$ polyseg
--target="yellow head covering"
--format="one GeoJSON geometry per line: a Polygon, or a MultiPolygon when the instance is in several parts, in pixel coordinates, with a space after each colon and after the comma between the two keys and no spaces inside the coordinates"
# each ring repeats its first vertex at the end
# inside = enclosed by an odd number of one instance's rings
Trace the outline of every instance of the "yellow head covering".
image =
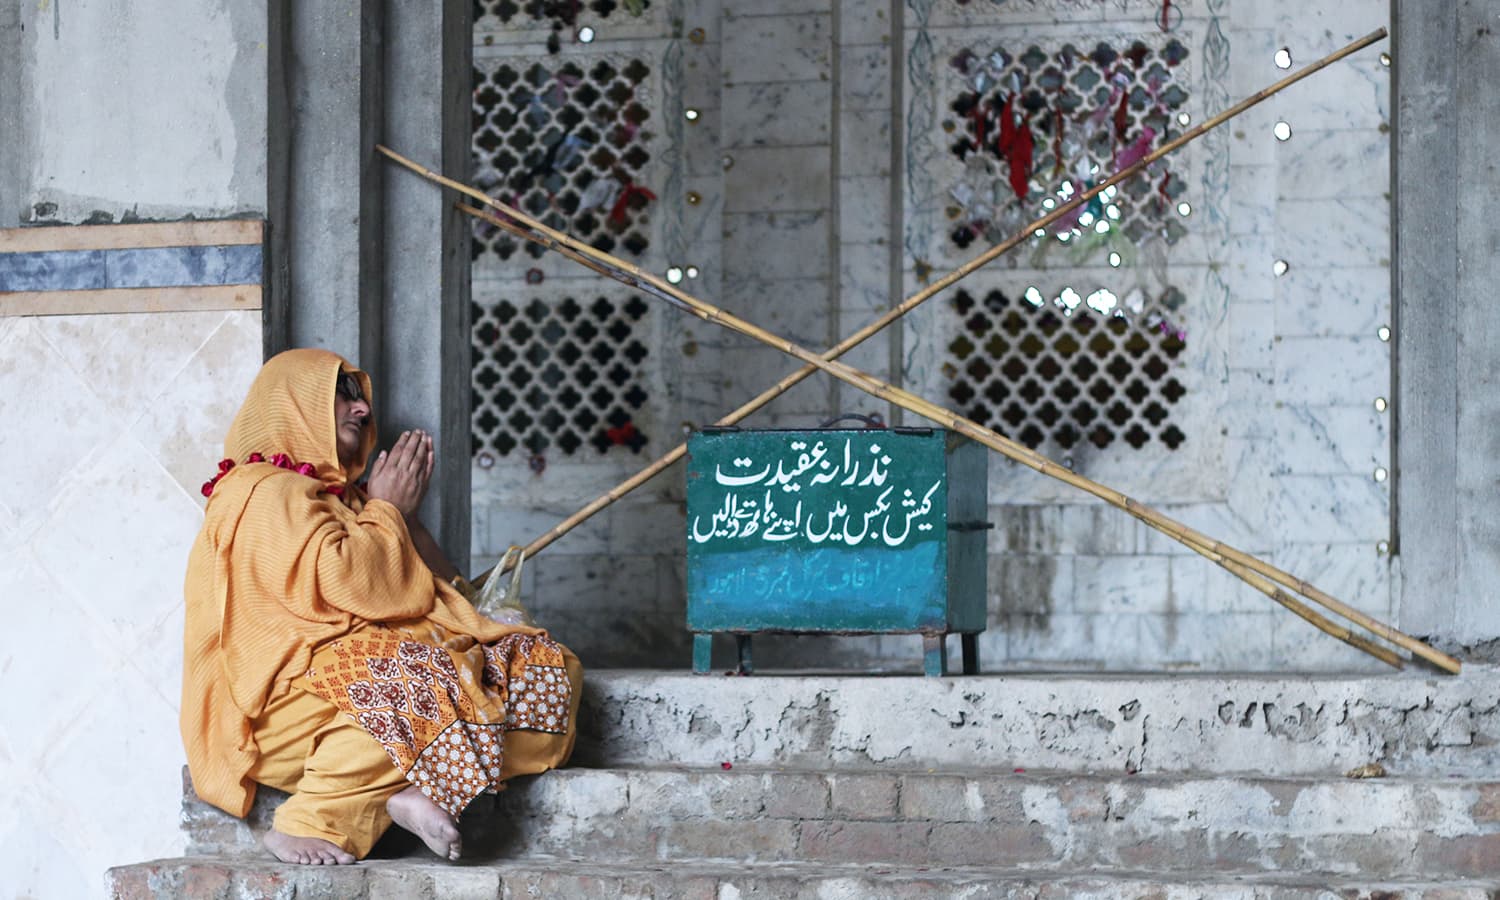
{"type": "Polygon", "coordinates": [[[340,371],[348,372],[358,380],[365,397],[373,401],[369,376],[331,351],[316,349],[293,349],[276,355],[264,365],[252,384],[247,398],[234,420],[225,442],[226,457],[243,464],[252,452],[268,458],[275,453],[285,453],[296,463],[313,463],[317,478],[327,484],[345,484],[358,479],[376,439],[373,415],[366,425],[356,463],[346,472],[339,462],[334,403],[340,371]]]}

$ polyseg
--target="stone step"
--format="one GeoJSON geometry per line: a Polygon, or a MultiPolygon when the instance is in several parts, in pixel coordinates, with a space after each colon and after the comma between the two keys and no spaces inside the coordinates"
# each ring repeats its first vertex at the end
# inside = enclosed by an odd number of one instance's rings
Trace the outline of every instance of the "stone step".
{"type": "MultiPolygon", "coordinates": [[[[882,770],[799,771],[734,765],[727,769],[567,769],[520,781],[497,798],[479,798],[464,818],[466,844],[475,858],[515,860],[566,857],[622,864],[646,861],[968,866],[996,866],[1030,872],[1141,870],[1165,873],[1267,874],[1281,872],[1381,879],[1500,876],[1500,781],[1419,778],[1327,779],[1232,776],[1090,776],[1071,773],[901,772],[882,770]]],[[[192,800],[185,807],[190,853],[261,855],[254,833],[267,825],[275,797],[268,797],[245,824],[192,800]]],[[[384,852],[427,852],[411,842],[384,852]]]]}
{"type": "Polygon", "coordinates": [[[156,861],[115,868],[106,872],[107,895],[118,900],[233,897],[242,900],[343,897],[377,900],[483,900],[544,897],[592,898],[647,897],[663,900],[726,900],[743,897],[860,900],[877,897],[895,900],[959,896],[992,900],[1275,900],[1493,900],[1500,881],[1400,882],[1366,878],[1351,880],[1299,877],[1165,877],[1144,873],[1072,873],[1061,876],[1036,876],[990,868],[744,864],[603,865],[560,860],[532,860],[483,865],[374,861],[343,867],[286,866],[272,861],[199,857],[156,861]]]}
{"type": "Polygon", "coordinates": [[[670,860],[985,866],[1034,871],[1142,870],[1163,873],[1213,872],[1250,874],[1283,872],[1369,878],[1500,877],[1500,781],[1417,779],[1279,779],[1258,777],[1085,776],[1069,773],[915,773],[767,770],[738,766],[728,771],[564,770],[516,787],[497,799],[499,857],[569,856],[597,861],[670,860]]]}
{"type": "Polygon", "coordinates": [[[1403,775],[1500,773],[1500,667],[1468,664],[1459,677],[1410,670],[1389,675],[1003,674],[939,678],[795,673],[732,677],[656,671],[601,671],[587,675],[576,762],[596,767],[673,765],[716,766],[720,761],[819,768],[852,766],[909,769],[956,766],[1085,772],[1238,773],[1324,776],[1376,761],[1403,775]]]}

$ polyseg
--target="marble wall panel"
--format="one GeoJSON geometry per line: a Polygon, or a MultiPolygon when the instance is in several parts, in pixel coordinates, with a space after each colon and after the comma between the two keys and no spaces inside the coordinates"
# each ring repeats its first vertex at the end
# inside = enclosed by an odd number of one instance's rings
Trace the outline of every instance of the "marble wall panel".
{"type": "Polygon", "coordinates": [[[1337,599],[1372,616],[1392,621],[1394,617],[1393,595],[1391,591],[1392,571],[1395,559],[1379,550],[1378,546],[1367,542],[1354,543],[1289,543],[1277,546],[1267,558],[1271,563],[1333,593],[1337,599]]]}
{"type": "Polygon", "coordinates": [[[1209,559],[1195,554],[1170,556],[1170,608],[1185,617],[1201,614],[1246,613],[1263,612],[1273,602],[1238,577],[1209,559]]]}
{"type": "Polygon", "coordinates": [[[50,752],[45,768],[50,783],[68,795],[68,810],[54,819],[69,835],[87,834],[91,839],[81,861],[88,872],[102,872],[106,867],[155,858],[165,843],[163,832],[176,827],[180,815],[182,752],[176,703],[169,704],[154,695],[133,670],[122,668],[111,673],[88,705],[77,711],[86,726],[76,730],[50,752]],[[110,735],[111,753],[99,753],[99,734],[110,735]]]}
{"type": "Polygon", "coordinates": [[[1371,545],[1390,538],[1389,500],[1387,484],[1380,484],[1367,475],[1278,476],[1275,480],[1280,492],[1275,505],[1279,518],[1277,525],[1280,539],[1289,542],[1367,542],[1371,545]]]}
{"type": "Polygon", "coordinates": [[[886,44],[845,45],[839,48],[840,73],[839,100],[841,108],[847,110],[873,110],[887,112],[891,105],[891,48],[886,44]]]}
{"type": "Polygon", "coordinates": [[[838,191],[840,238],[844,241],[860,243],[873,243],[887,238],[891,232],[891,209],[888,178],[880,176],[849,176],[838,178],[838,191]]]}
{"type": "Polygon", "coordinates": [[[691,663],[691,640],[686,630],[681,577],[670,572],[673,563],[657,551],[646,554],[575,554],[539,555],[534,562],[534,580],[527,596],[537,620],[576,653],[588,668],[640,667],[663,668],[687,668],[691,663]]]}
{"type": "Polygon", "coordinates": [[[24,530],[8,516],[0,556],[0,595],[11,599],[11,639],[0,654],[0,668],[12,673],[56,670],[60,641],[66,643],[68,676],[47,692],[11,691],[0,700],[1,751],[12,770],[28,772],[25,787],[9,796],[12,823],[1,824],[0,866],[20,895],[93,896],[100,888],[99,875],[107,866],[180,854],[183,840],[178,825],[182,752],[177,726],[181,670],[182,580],[187,553],[201,522],[199,484],[214,470],[224,433],[261,358],[261,331],[258,313],[178,313],[5,319],[0,331],[0,457],[19,457],[26,477],[5,482],[27,489],[24,530]],[[172,441],[164,422],[193,433],[172,441]],[[109,753],[100,754],[100,735],[108,735],[109,753]],[[53,410],[39,421],[35,408],[53,410]]]}
{"type": "MultiPolygon", "coordinates": [[[[1164,515],[1195,530],[1203,535],[1251,554],[1265,553],[1275,543],[1270,520],[1265,511],[1248,502],[1240,504],[1246,509],[1236,508],[1231,502],[1180,504],[1166,504],[1155,507],[1164,515]]],[[[1184,544],[1153,528],[1142,526],[1141,553],[1177,556],[1197,556],[1196,552],[1184,544]]],[[[1274,488],[1266,477],[1257,471],[1239,474],[1231,484],[1231,490],[1249,490],[1269,494],[1274,488]]]]}
{"type": "Polygon", "coordinates": [[[1261,301],[1273,299],[1275,295],[1275,284],[1273,280],[1273,266],[1277,258],[1275,250],[1276,237],[1273,230],[1263,230],[1256,232],[1235,235],[1233,253],[1219,271],[1231,301],[1261,301]]]}
{"type": "MultiPolygon", "coordinates": [[[[177,312],[169,315],[113,314],[39,317],[32,320],[34,328],[57,352],[67,366],[119,415],[126,411],[126,426],[161,409],[152,403],[191,361],[206,365],[219,358],[235,359],[230,347],[225,357],[198,352],[227,320],[248,323],[259,329],[259,312],[177,312]],[[143,355],[141,347],[150,347],[152,352],[143,355]]],[[[248,384],[222,384],[223,404],[238,405],[248,384]]],[[[260,336],[241,329],[237,337],[258,340],[260,336]]]]}
{"type": "Polygon", "coordinates": [[[1267,201],[1278,177],[1278,167],[1271,165],[1232,164],[1230,168],[1230,181],[1228,197],[1229,233],[1236,238],[1247,235],[1267,235],[1275,229],[1275,205],[1267,201]]]}
{"type": "Polygon", "coordinates": [[[1392,674],[1394,670],[1375,658],[1326,634],[1294,614],[1286,612],[1272,618],[1272,647],[1270,659],[1274,668],[1283,671],[1311,672],[1362,673],[1379,676],[1392,674]]]}
{"type": "Polygon", "coordinates": [[[1224,430],[1229,438],[1246,437],[1264,438],[1270,435],[1268,420],[1262,414],[1270,388],[1274,384],[1275,372],[1273,368],[1231,368],[1226,373],[1226,395],[1229,399],[1222,410],[1224,430]]]}
{"type": "Polygon", "coordinates": [[[1231,440],[1230,470],[1233,474],[1226,495],[1226,509],[1240,525],[1222,534],[1212,535],[1249,553],[1261,552],[1275,541],[1276,528],[1281,527],[1284,513],[1279,504],[1285,498],[1275,477],[1268,473],[1276,467],[1277,445],[1274,438],[1231,440]]]}
{"type": "Polygon", "coordinates": [[[733,22],[727,31],[723,47],[723,78],[726,84],[792,81],[813,81],[827,77],[832,62],[831,15],[826,12],[805,12],[800,14],[763,14],[752,16],[725,16],[733,22]]]}
{"type": "MultiPolygon", "coordinates": [[[[831,344],[831,329],[827,309],[829,286],[827,280],[819,278],[784,280],[746,278],[726,283],[722,306],[731,313],[772,333],[814,351],[821,351],[831,344]]],[[[781,355],[789,366],[795,367],[801,364],[771,348],[757,343],[756,347],[764,350],[770,359],[781,355]]]]}
{"type": "Polygon", "coordinates": [[[1284,337],[1275,343],[1276,400],[1319,405],[1345,405],[1378,396],[1387,396],[1390,388],[1389,345],[1374,335],[1367,337],[1284,337]]]}
{"type": "Polygon", "coordinates": [[[1065,612],[1076,592],[1074,566],[1077,557],[1046,555],[1024,556],[1014,555],[992,556],[988,560],[987,582],[988,598],[987,607],[990,621],[999,621],[1009,614],[1046,615],[1054,611],[1065,612]]]}
{"type": "MultiPolygon", "coordinates": [[[[600,457],[591,450],[576,457],[545,457],[537,463],[543,468],[540,475],[526,456],[506,457],[490,468],[474,467],[471,472],[475,508],[500,506],[497,521],[503,523],[511,510],[528,508],[559,513],[559,518],[574,510],[566,507],[580,505],[607,490],[643,465],[654,448],[649,445],[639,454],[613,454],[600,457]]],[[[676,434],[664,432],[653,439],[666,450],[675,443],[676,434]]],[[[655,496],[660,489],[655,481],[637,489],[636,494],[655,496]]],[[[483,523],[476,513],[475,526],[483,523]]]]}
{"type": "Polygon", "coordinates": [[[792,280],[823,277],[826,272],[830,241],[828,215],[824,210],[803,212],[743,213],[726,213],[724,217],[724,272],[727,282],[748,278],[792,280]]]}
{"type": "Polygon", "coordinates": [[[840,278],[839,289],[842,302],[868,307],[873,303],[882,309],[900,302],[903,298],[890,298],[890,246],[882,241],[865,242],[845,242],[840,245],[840,278]],[[871,298],[882,298],[878,302],[871,298]]]}
{"type": "Polygon", "coordinates": [[[1072,602],[1066,611],[1082,613],[1162,613],[1167,611],[1169,596],[1169,558],[1162,556],[1134,555],[1124,556],[1091,556],[1081,555],[1074,558],[1074,588],[1072,602]]]}
{"type": "Polygon", "coordinates": [[[1143,642],[1151,650],[1143,652],[1149,666],[1179,669],[1199,669],[1211,671],[1272,670],[1275,613],[1201,613],[1189,616],[1161,617],[1142,617],[1139,627],[1143,642]]]}
{"type": "Polygon", "coordinates": [[[718,197],[722,194],[722,180],[724,171],[722,121],[724,111],[715,107],[690,107],[698,110],[699,117],[695,122],[685,123],[683,129],[684,190],[698,190],[700,195],[718,197]]]}
{"type": "MultiPolygon", "coordinates": [[[[1085,502],[1072,504],[991,506],[990,517],[996,528],[988,532],[987,544],[990,555],[1122,556],[1147,552],[1141,522],[1123,511],[1103,503],[1085,502]]],[[[1002,466],[1003,478],[1045,478],[1024,466],[1006,461],[1002,466]]],[[[995,469],[991,469],[991,485],[995,479],[995,469]]]]}
{"type": "MultiPolygon", "coordinates": [[[[55,670],[58,636],[78,634],[87,648],[93,646],[88,637],[94,630],[87,612],[61,583],[37,561],[33,547],[26,546],[5,554],[0,583],[9,602],[9,634],[21,638],[8,640],[4,650],[6,672],[41,673],[55,670]]],[[[43,691],[13,690],[0,693],[0,731],[6,735],[7,750],[23,770],[35,770],[44,762],[48,750],[74,723],[72,716],[58,715],[59,707],[72,707],[74,712],[90,699],[81,693],[59,698],[43,691]]],[[[90,680],[100,672],[85,676],[90,680]]]]}
{"type": "Polygon", "coordinates": [[[697,27],[703,29],[705,42],[716,44],[722,42],[722,27],[725,3],[721,0],[683,0],[681,7],[683,32],[689,32],[697,27]]]}
{"type": "Polygon", "coordinates": [[[1277,200],[1337,199],[1344,197],[1385,197],[1389,192],[1390,136],[1382,129],[1314,129],[1296,128],[1293,140],[1286,142],[1278,151],[1280,165],[1276,174],[1277,200]]]}
{"type": "Polygon", "coordinates": [[[1233,166],[1264,166],[1277,164],[1278,143],[1272,130],[1280,118],[1270,103],[1262,103],[1242,113],[1232,121],[1221,127],[1229,130],[1229,153],[1233,166]]]}
{"type": "Polygon", "coordinates": [[[613,606],[621,613],[628,612],[618,601],[623,596],[637,595],[653,600],[658,596],[658,573],[661,560],[655,552],[644,554],[595,554],[571,552],[544,552],[525,564],[531,580],[525,602],[539,622],[545,622],[548,616],[577,615],[587,610],[597,614],[613,606]]]}
{"type": "Polygon", "coordinates": [[[884,111],[849,111],[841,114],[838,121],[840,154],[840,175],[878,175],[889,176],[892,170],[891,157],[891,121],[889,113],[884,111]]]}
{"type": "Polygon", "coordinates": [[[684,108],[693,108],[701,111],[721,109],[725,102],[724,87],[719,76],[722,50],[722,46],[714,40],[706,40],[703,44],[681,43],[683,76],[679,88],[681,92],[680,102],[684,108]]]}
{"type": "MultiPolygon", "coordinates": [[[[725,396],[728,403],[737,405],[757,396],[800,368],[799,362],[769,347],[757,345],[752,347],[724,349],[720,354],[725,372],[725,396]]],[[[788,390],[742,423],[742,427],[807,427],[827,418],[833,390],[828,376],[814,375],[788,390]],[[782,424],[770,424],[773,420],[782,424]]]]}
{"type": "Polygon", "coordinates": [[[1331,268],[1295,267],[1275,281],[1277,333],[1284,337],[1322,337],[1343,336],[1368,338],[1377,335],[1381,325],[1390,325],[1391,270],[1387,264],[1331,268]]]}
{"type": "Polygon", "coordinates": [[[1385,197],[1353,197],[1324,200],[1283,200],[1278,205],[1278,228],[1275,246],[1279,257],[1286,259],[1294,266],[1334,268],[1371,265],[1375,260],[1388,258],[1390,207],[1385,197]]]}
{"type": "Polygon", "coordinates": [[[8,478],[0,482],[0,502],[16,514],[15,527],[24,536],[31,536],[51,515],[51,504],[59,491],[79,477],[89,464],[102,465],[102,450],[127,427],[136,410],[116,406],[90,388],[88,380],[76,373],[31,317],[9,330],[0,357],[0,396],[7,397],[3,412],[7,438],[0,441],[0,467],[15,473],[29,473],[25,478],[8,478]]]}
{"type": "MultiPolygon", "coordinates": [[[[84,856],[91,855],[87,849],[98,840],[87,828],[86,821],[65,843],[59,830],[37,828],[33,817],[43,815],[54,821],[59,818],[55,800],[44,786],[21,785],[11,791],[12,803],[25,816],[25,820],[0,832],[0,864],[8,874],[12,885],[23,885],[27,895],[37,897],[85,897],[102,895],[102,865],[94,865],[84,856]]],[[[120,858],[121,863],[139,861],[120,858]]]]}
{"type": "MultiPolygon", "coordinates": [[[[867,341],[846,353],[841,360],[865,373],[883,381],[892,382],[890,352],[887,344],[877,338],[867,341]]],[[[838,386],[839,407],[838,412],[857,411],[867,414],[872,410],[879,411],[886,409],[888,405],[883,401],[857,388],[840,382],[838,386]]],[[[924,427],[928,422],[910,413],[906,413],[906,422],[924,427]]],[[[889,417],[886,412],[880,414],[889,417]]]]}
{"type": "Polygon", "coordinates": [[[840,38],[844,44],[863,44],[890,43],[895,22],[892,16],[893,8],[898,14],[902,5],[878,0],[839,0],[838,7],[840,38]]]}
{"type": "MultiPolygon", "coordinates": [[[[92,619],[115,636],[120,649],[130,653],[142,641],[143,629],[150,629],[171,609],[181,604],[181,573],[185,572],[190,541],[181,539],[196,532],[202,517],[197,502],[128,434],[106,443],[96,461],[58,492],[51,505],[46,538],[35,546],[37,562],[71,593],[92,619]],[[151,527],[141,528],[141,510],[149,511],[151,527]]],[[[207,464],[205,479],[214,471],[212,463],[207,464]]]]}
{"type": "Polygon", "coordinates": [[[1301,36],[1321,42],[1325,40],[1338,45],[1349,42],[1387,24],[1389,11],[1386,4],[1369,0],[1333,5],[1303,3],[1298,0],[1240,0],[1234,4],[1235,21],[1258,21],[1263,27],[1270,25],[1280,34],[1290,37],[1301,36]]]}
{"type": "Polygon", "coordinates": [[[1266,302],[1260,303],[1236,302],[1229,308],[1229,342],[1228,365],[1234,368],[1267,368],[1273,364],[1273,340],[1275,331],[1274,304],[1266,302]]]}
{"type": "Polygon", "coordinates": [[[723,140],[727,152],[734,157],[733,147],[826,144],[832,133],[832,81],[811,81],[731,83],[723,87],[723,140]]]}
{"type": "Polygon", "coordinates": [[[1280,450],[1280,472],[1303,475],[1372,474],[1377,466],[1390,467],[1388,440],[1388,420],[1372,406],[1310,406],[1287,403],[1277,407],[1271,415],[1280,450]]]}
{"type": "Polygon", "coordinates": [[[734,150],[735,163],[725,176],[725,213],[797,211],[821,212],[830,206],[833,187],[829,146],[825,144],[784,147],[744,147],[734,150]]]}
{"type": "MultiPolygon", "coordinates": [[[[684,180],[684,194],[695,193],[699,199],[697,203],[684,203],[682,224],[684,243],[687,249],[694,254],[713,259],[717,265],[722,253],[722,233],[720,220],[724,201],[722,170],[716,167],[715,171],[699,176],[690,176],[684,180]]],[[[714,280],[706,283],[717,285],[717,271],[714,280]]]]}
{"type": "Polygon", "coordinates": [[[1006,665],[1054,669],[1131,669],[1142,665],[1157,666],[1158,660],[1142,660],[1140,630],[1143,616],[1136,614],[1056,613],[1045,616],[1014,614],[1005,617],[1003,628],[1007,636],[1006,665]]]}
{"type": "Polygon", "coordinates": [[[685,489],[681,467],[675,467],[672,471],[659,476],[677,494],[676,498],[660,501],[645,499],[616,503],[601,514],[609,518],[608,528],[610,537],[608,547],[611,554],[622,556],[645,555],[662,551],[663,536],[670,536],[670,550],[686,546],[686,524],[685,489]]]}
{"type": "MultiPolygon", "coordinates": [[[[589,500],[609,489],[607,484],[594,494],[574,502],[566,499],[541,507],[511,503],[506,505],[484,502],[480,496],[476,496],[471,530],[472,552],[475,568],[479,568],[481,559],[486,560],[485,567],[492,564],[510,544],[526,544],[543,535],[580,509],[589,500]]],[[[595,515],[571,530],[556,543],[561,553],[603,553],[609,542],[608,520],[595,515]]]]}
{"type": "Polygon", "coordinates": [[[1312,60],[1294,60],[1292,70],[1280,69],[1275,62],[1275,52],[1286,44],[1281,35],[1261,23],[1248,23],[1243,27],[1236,27],[1233,32],[1233,46],[1229,56],[1226,88],[1232,100],[1248,97],[1285,77],[1292,71],[1312,60]]]}
{"type": "MultiPolygon", "coordinates": [[[[1272,101],[1280,117],[1291,124],[1295,135],[1300,128],[1363,129],[1374,132],[1389,126],[1391,70],[1379,62],[1379,52],[1390,49],[1388,44],[1364,49],[1358,54],[1330,65],[1313,76],[1318,82],[1316,90],[1291,88],[1277,95],[1272,101]]],[[[1331,43],[1327,50],[1337,49],[1331,43]]]]}

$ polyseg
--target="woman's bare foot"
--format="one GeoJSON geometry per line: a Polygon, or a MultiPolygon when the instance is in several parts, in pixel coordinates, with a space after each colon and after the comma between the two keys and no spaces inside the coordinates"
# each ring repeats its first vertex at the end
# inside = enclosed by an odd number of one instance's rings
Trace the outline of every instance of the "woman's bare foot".
{"type": "Polygon", "coordinates": [[[351,864],[356,861],[355,857],[329,841],[317,838],[291,836],[272,829],[263,837],[263,844],[280,861],[288,863],[306,865],[322,865],[351,864]]]}
{"type": "Polygon", "coordinates": [[[459,860],[461,849],[460,833],[452,816],[434,803],[416,787],[412,786],[391,797],[387,802],[387,810],[394,822],[422,839],[429,849],[439,856],[451,860],[459,860]]]}

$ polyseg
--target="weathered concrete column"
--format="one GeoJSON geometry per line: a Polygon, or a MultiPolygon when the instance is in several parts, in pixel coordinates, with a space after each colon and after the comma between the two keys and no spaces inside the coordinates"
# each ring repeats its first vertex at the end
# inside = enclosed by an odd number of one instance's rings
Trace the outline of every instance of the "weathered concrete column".
{"type": "Polygon", "coordinates": [[[0,228],[17,227],[23,220],[22,182],[20,172],[20,141],[14,137],[21,133],[21,91],[16,88],[23,83],[22,28],[19,7],[15,4],[2,4],[0,8],[0,83],[12,87],[0,92],[0,134],[13,135],[11,139],[0,142],[0,228]]]}
{"type": "MultiPolygon", "coordinates": [[[[470,267],[467,226],[449,193],[405,171],[383,162],[383,277],[382,313],[386,336],[381,353],[387,427],[422,427],[439,437],[434,484],[423,506],[423,519],[460,570],[466,571],[470,548],[470,267]]],[[[383,140],[401,153],[463,180],[470,169],[472,27],[469,2],[423,1],[388,5],[383,140]]]]}
{"type": "Polygon", "coordinates": [[[1490,299],[1500,274],[1500,225],[1493,216],[1491,194],[1500,158],[1500,97],[1489,87],[1500,74],[1500,17],[1490,3],[1469,1],[1456,4],[1392,3],[1393,58],[1397,86],[1393,230],[1397,335],[1396,444],[1398,461],[1396,522],[1403,576],[1401,624],[1404,629],[1490,657],[1500,633],[1500,607],[1493,602],[1494,585],[1500,582],[1500,519],[1494,514],[1495,490],[1500,477],[1500,350],[1500,310],[1490,299]]]}
{"type": "Polygon", "coordinates": [[[380,125],[384,4],[378,0],[333,4],[272,0],[269,6],[268,218],[271,224],[266,315],[266,355],[291,347],[312,346],[333,350],[373,370],[379,399],[384,375],[376,367],[381,334],[378,301],[381,291],[379,169],[373,149],[380,125]]]}
{"type": "Polygon", "coordinates": [[[372,371],[383,446],[406,428],[423,428],[438,437],[438,468],[421,516],[456,564],[465,569],[469,552],[469,390],[467,233],[448,199],[435,187],[390,165],[374,148],[382,141],[425,163],[462,176],[468,169],[470,68],[470,7],[454,2],[382,3],[316,4],[274,0],[271,7],[270,145],[271,299],[267,308],[267,354],[293,345],[331,348],[372,371]]]}

